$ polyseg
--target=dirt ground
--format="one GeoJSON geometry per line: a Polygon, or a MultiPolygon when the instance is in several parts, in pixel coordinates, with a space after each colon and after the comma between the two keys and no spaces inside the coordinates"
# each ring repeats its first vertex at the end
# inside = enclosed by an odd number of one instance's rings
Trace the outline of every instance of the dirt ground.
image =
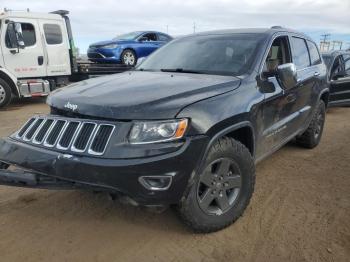
{"type": "MultiPolygon", "coordinates": [[[[350,261],[350,108],[337,108],[329,110],[323,139],[319,147],[313,150],[306,150],[291,144],[286,146],[257,166],[256,190],[249,206],[244,215],[235,224],[220,232],[204,235],[193,234],[180,223],[172,209],[160,214],[151,213],[143,209],[124,205],[111,201],[107,195],[76,191],[54,191],[23,189],[0,186],[0,261],[350,261]]],[[[0,136],[5,136],[16,130],[33,113],[49,111],[47,107],[42,101],[28,101],[15,103],[5,111],[0,111],[0,136]]]]}

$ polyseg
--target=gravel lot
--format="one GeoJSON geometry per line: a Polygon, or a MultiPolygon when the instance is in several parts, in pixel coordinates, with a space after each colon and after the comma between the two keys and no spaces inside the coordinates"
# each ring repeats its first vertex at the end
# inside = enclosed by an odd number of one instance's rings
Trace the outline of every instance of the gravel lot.
{"type": "MultiPolygon", "coordinates": [[[[328,111],[324,135],[320,146],[313,150],[306,150],[291,144],[286,146],[257,166],[256,190],[249,206],[244,215],[232,226],[220,232],[206,235],[197,235],[192,233],[180,223],[172,210],[159,214],[150,213],[144,209],[127,206],[111,201],[106,195],[77,191],[54,191],[23,189],[0,186],[0,261],[350,261],[350,108],[335,108],[328,111]]],[[[0,111],[0,136],[5,136],[16,130],[32,113],[48,113],[48,108],[42,100],[27,100],[15,103],[5,110],[0,111]]]]}

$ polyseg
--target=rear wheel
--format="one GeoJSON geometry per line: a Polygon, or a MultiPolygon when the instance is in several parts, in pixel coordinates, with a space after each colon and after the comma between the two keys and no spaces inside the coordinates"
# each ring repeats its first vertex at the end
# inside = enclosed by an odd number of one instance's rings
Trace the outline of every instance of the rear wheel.
{"type": "Polygon", "coordinates": [[[2,79],[0,79],[0,108],[3,107],[7,106],[10,103],[12,95],[11,89],[8,83],[2,79]]]}
{"type": "Polygon", "coordinates": [[[184,222],[197,232],[213,232],[226,227],[232,223],[240,217],[247,206],[253,193],[255,180],[255,171],[253,159],[248,149],[238,141],[230,138],[222,138],[215,144],[211,148],[205,162],[205,167],[199,176],[197,176],[189,191],[179,204],[179,212],[184,222]]]}
{"type": "Polygon", "coordinates": [[[306,148],[312,149],[313,148],[317,146],[320,142],[323,132],[324,125],[325,121],[325,105],[324,101],[320,100],[310,124],[308,128],[302,135],[298,136],[296,140],[298,144],[306,148]]]}
{"type": "Polygon", "coordinates": [[[137,57],[134,51],[129,49],[127,49],[123,51],[121,57],[123,65],[124,64],[130,66],[135,66],[137,62],[137,57]]]}

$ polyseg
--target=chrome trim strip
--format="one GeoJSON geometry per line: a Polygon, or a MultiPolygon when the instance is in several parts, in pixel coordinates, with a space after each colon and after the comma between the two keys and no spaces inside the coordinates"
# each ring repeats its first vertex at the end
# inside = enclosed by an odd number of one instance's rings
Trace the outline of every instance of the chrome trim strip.
{"type": "Polygon", "coordinates": [[[103,155],[111,138],[113,133],[115,129],[115,126],[110,124],[100,124],[97,129],[92,139],[91,140],[90,147],[89,145],[88,153],[94,155],[103,155]],[[91,149],[91,147],[98,132],[101,126],[111,126],[112,128],[112,130],[109,136],[109,137],[106,142],[104,148],[102,152],[97,152],[91,149]]]}

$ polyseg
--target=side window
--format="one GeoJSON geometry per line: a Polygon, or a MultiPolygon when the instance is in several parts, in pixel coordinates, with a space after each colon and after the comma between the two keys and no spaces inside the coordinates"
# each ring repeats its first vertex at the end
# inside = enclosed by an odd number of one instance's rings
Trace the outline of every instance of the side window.
{"type": "Polygon", "coordinates": [[[301,38],[296,37],[292,37],[292,47],[293,47],[292,51],[293,63],[296,65],[297,69],[302,69],[307,67],[310,66],[310,62],[309,55],[305,40],[301,38]]]}
{"type": "Polygon", "coordinates": [[[316,65],[321,63],[321,58],[319,53],[318,50],[317,46],[315,45],[316,44],[310,41],[307,41],[307,43],[309,50],[311,62],[311,65],[316,65]]]}
{"type": "Polygon", "coordinates": [[[345,72],[346,70],[347,75],[350,75],[350,55],[343,55],[345,67],[345,72]]]}
{"type": "Polygon", "coordinates": [[[161,41],[170,41],[171,39],[167,36],[163,34],[158,34],[158,40],[161,41]]]}
{"type": "Polygon", "coordinates": [[[148,34],[145,34],[142,36],[148,39],[147,41],[157,41],[157,38],[155,33],[146,33],[148,34]]]}
{"type": "Polygon", "coordinates": [[[61,29],[59,25],[55,24],[45,24],[43,25],[46,42],[49,45],[55,45],[60,44],[63,42],[61,29]]]}
{"type": "MultiPolygon", "coordinates": [[[[26,47],[32,46],[35,45],[36,41],[35,28],[33,24],[27,23],[21,23],[22,33],[24,43],[26,47]]],[[[9,37],[9,33],[10,32],[6,31],[5,43],[7,48],[13,48],[10,43],[9,37]]]]}
{"type": "Polygon", "coordinates": [[[288,38],[287,36],[283,36],[276,38],[273,42],[270,48],[264,65],[263,72],[264,76],[266,77],[273,76],[275,73],[278,66],[283,64],[290,63],[291,63],[290,47],[289,43],[288,38]]]}

